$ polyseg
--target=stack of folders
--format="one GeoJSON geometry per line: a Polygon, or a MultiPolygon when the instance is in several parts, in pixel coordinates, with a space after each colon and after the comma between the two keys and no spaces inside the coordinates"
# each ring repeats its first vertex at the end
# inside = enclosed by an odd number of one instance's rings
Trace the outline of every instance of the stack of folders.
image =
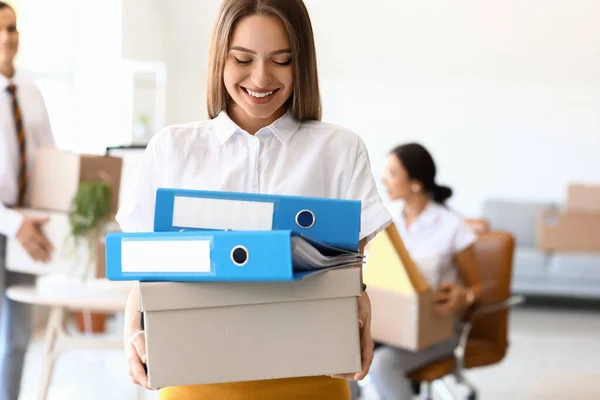
{"type": "Polygon", "coordinates": [[[360,226],[360,201],[288,196],[190,190],[158,189],[156,196],[154,232],[142,233],[110,233],[106,239],[106,273],[109,280],[167,281],[262,281],[297,280],[315,272],[361,264],[364,260],[358,249],[360,226]]]}

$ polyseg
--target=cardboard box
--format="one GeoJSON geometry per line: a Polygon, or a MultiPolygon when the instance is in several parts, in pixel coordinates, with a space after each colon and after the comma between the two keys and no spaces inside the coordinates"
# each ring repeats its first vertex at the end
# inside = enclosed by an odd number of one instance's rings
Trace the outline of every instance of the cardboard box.
{"type": "MultiPolygon", "coordinates": [[[[6,258],[6,266],[7,270],[37,275],[54,274],[69,274],[82,265],[76,265],[78,260],[68,251],[68,246],[66,246],[66,240],[70,235],[70,225],[67,213],[24,209],[18,210],[25,215],[44,217],[49,217],[49,221],[42,226],[42,231],[54,246],[54,250],[51,261],[47,263],[39,262],[32,259],[16,238],[9,238],[7,241],[6,258]]],[[[87,260],[89,254],[84,244],[80,248],[79,256],[83,263],[87,260]]]]}
{"type": "Polygon", "coordinates": [[[36,152],[36,159],[34,171],[32,176],[30,208],[66,212],[70,210],[72,200],[77,192],[80,183],[103,180],[111,184],[112,194],[112,209],[114,214],[118,211],[120,183],[122,164],[122,159],[114,157],[79,154],[48,148],[44,148],[36,152]]]}
{"type": "Polygon", "coordinates": [[[540,249],[551,251],[599,252],[600,252],[600,213],[568,211],[564,212],[549,209],[538,212],[537,230],[537,244],[540,249]]]}
{"type": "Polygon", "coordinates": [[[299,281],[273,282],[208,282],[178,283],[162,282],[140,283],[140,307],[144,314],[149,384],[154,387],[160,387],[325,375],[337,373],[354,373],[361,370],[357,299],[361,293],[360,268],[348,267],[309,276],[299,281]]]}
{"type": "Polygon", "coordinates": [[[433,311],[432,289],[420,272],[409,255],[393,223],[383,232],[375,237],[369,246],[366,264],[363,275],[371,301],[372,315],[371,332],[375,341],[412,351],[419,351],[453,337],[454,331],[454,317],[441,317],[433,311]]]}
{"type": "Polygon", "coordinates": [[[568,186],[567,205],[567,211],[582,212],[600,213],[600,185],[572,184],[568,186]]]}

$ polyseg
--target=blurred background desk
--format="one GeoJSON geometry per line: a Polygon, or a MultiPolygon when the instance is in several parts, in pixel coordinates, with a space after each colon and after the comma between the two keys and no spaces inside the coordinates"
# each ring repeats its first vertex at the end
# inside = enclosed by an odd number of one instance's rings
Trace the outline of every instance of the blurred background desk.
{"type": "MultiPolygon", "coordinates": [[[[76,331],[68,332],[66,328],[69,311],[120,313],[124,311],[127,296],[129,291],[126,285],[107,281],[103,279],[97,279],[81,285],[81,287],[69,289],[57,284],[54,291],[49,283],[42,287],[17,285],[7,288],[7,296],[14,301],[30,304],[36,306],[45,306],[50,308],[50,315],[45,331],[42,360],[42,368],[37,389],[37,400],[46,400],[51,381],[54,366],[58,356],[67,351],[79,349],[104,350],[123,350],[123,342],[122,337],[81,333],[76,331]]],[[[138,398],[140,392],[136,391],[138,398]]]]}

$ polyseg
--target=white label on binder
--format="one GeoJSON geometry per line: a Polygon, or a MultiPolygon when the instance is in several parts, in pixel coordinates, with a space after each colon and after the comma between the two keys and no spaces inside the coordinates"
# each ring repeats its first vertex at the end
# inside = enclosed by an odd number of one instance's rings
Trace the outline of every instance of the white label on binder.
{"type": "Polygon", "coordinates": [[[121,258],[122,272],[127,273],[154,272],[172,272],[176,273],[185,272],[203,272],[207,273],[211,272],[211,266],[210,251],[211,243],[210,239],[202,240],[198,239],[192,240],[131,240],[123,239],[121,245],[121,258]]]}
{"type": "Polygon", "coordinates": [[[270,202],[248,201],[207,198],[200,198],[175,196],[174,201],[173,219],[172,223],[174,227],[224,230],[228,229],[245,231],[250,230],[265,231],[272,230],[273,222],[274,204],[270,202]]]}

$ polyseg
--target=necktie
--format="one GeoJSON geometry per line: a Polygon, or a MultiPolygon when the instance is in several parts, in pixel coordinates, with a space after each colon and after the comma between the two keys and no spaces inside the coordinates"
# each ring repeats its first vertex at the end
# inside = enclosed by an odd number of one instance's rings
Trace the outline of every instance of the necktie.
{"type": "Polygon", "coordinates": [[[18,198],[16,206],[21,207],[24,205],[25,195],[27,187],[27,153],[24,127],[20,110],[16,94],[16,86],[11,84],[6,89],[11,96],[12,100],[12,107],[14,120],[18,142],[19,153],[18,184],[18,198]]]}

